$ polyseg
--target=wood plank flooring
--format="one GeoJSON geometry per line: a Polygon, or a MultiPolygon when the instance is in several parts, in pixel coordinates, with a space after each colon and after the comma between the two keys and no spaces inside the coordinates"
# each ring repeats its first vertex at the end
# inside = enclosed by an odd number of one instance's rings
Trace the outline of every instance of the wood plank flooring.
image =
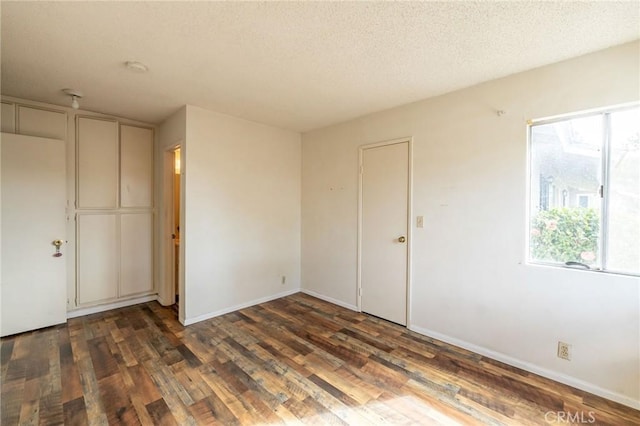
{"type": "Polygon", "coordinates": [[[154,302],[69,320],[68,324],[6,338],[1,340],[1,424],[136,425],[265,425],[269,424],[408,425],[502,424],[529,425],[584,423],[602,425],[640,425],[640,412],[407,330],[397,325],[298,293],[288,297],[259,305],[186,327],[179,325],[172,310],[154,302]]]}

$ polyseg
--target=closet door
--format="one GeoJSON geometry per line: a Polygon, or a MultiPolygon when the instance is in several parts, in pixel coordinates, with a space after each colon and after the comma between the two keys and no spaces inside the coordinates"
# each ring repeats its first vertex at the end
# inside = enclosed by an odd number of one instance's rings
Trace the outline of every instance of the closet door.
{"type": "Polygon", "coordinates": [[[148,294],[154,292],[153,264],[153,129],[121,124],[117,121],[90,117],[77,117],[77,208],[78,218],[77,277],[77,306],[90,306],[148,294]]]}
{"type": "Polygon", "coordinates": [[[121,170],[120,185],[121,207],[151,208],[153,202],[152,198],[153,186],[152,180],[153,172],[153,130],[149,129],[125,125],[120,125],[121,170]]]}
{"type": "Polygon", "coordinates": [[[121,214],[120,219],[120,291],[119,296],[121,297],[151,292],[153,288],[153,262],[152,213],[139,213],[121,214]]]}
{"type": "MultiPolygon", "coordinates": [[[[61,246],[61,257],[55,255],[53,240],[66,240],[66,221],[65,217],[66,197],[65,141],[4,133],[0,137],[1,164],[0,169],[0,223],[1,233],[0,244],[2,252],[0,259],[0,332],[2,336],[18,333],[66,322],[67,289],[66,284],[66,257],[72,256],[66,243],[61,246]]],[[[3,365],[2,374],[3,381],[5,369],[3,365]]]]}
{"type": "Polygon", "coordinates": [[[16,133],[54,139],[65,140],[67,133],[67,114],[62,112],[24,106],[17,106],[17,126],[16,133]]]}
{"type": "Polygon", "coordinates": [[[77,202],[78,208],[118,208],[118,167],[119,163],[118,142],[118,123],[114,121],[80,117],[77,122],[77,184],[78,195],[77,202]]]}
{"type": "Polygon", "coordinates": [[[77,245],[78,275],[77,290],[78,304],[90,304],[115,299],[118,295],[118,266],[117,247],[118,237],[117,216],[113,214],[78,214],[77,221],[77,245]]]}

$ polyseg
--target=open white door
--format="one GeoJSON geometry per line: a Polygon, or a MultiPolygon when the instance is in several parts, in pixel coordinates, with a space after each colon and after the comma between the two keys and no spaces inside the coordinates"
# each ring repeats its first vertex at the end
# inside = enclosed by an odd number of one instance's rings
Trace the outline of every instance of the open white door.
{"type": "Polygon", "coordinates": [[[403,325],[407,324],[408,251],[409,164],[409,141],[365,148],[362,152],[361,223],[361,307],[362,311],[403,325]]]}
{"type": "MultiPolygon", "coordinates": [[[[0,327],[1,335],[4,336],[66,322],[66,262],[63,256],[56,257],[56,248],[53,244],[54,239],[65,241],[66,176],[65,141],[27,136],[2,133],[0,138],[1,174],[1,272],[0,289],[2,313],[0,327]]],[[[59,251],[67,257],[66,247],[63,243],[59,251]]]]}

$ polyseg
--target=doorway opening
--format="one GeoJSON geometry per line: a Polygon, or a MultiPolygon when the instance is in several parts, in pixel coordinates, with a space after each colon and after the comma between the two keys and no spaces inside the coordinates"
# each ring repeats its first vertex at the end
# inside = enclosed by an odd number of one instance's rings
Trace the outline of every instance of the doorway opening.
{"type": "Polygon", "coordinates": [[[173,285],[174,293],[174,304],[177,308],[179,304],[180,294],[179,281],[180,259],[180,201],[181,167],[180,146],[174,150],[174,174],[173,197],[173,219],[172,230],[173,228],[172,238],[174,242],[174,286],[173,285]]]}
{"type": "Polygon", "coordinates": [[[181,278],[183,269],[181,253],[181,222],[183,214],[181,205],[182,175],[184,168],[184,157],[181,153],[181,145],[177,144],[165,150],[164,165],[163,216],[163,247],[164,269],[164,281],[161,299],[164,305],[170,305],[181,322],[184,318],[184,289],[181,278]]]}

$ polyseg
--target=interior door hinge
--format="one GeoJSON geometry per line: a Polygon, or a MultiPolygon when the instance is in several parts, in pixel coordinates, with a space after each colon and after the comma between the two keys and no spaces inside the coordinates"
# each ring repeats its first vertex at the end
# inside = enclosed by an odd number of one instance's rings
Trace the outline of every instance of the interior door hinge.
{"type": "Polygon", "coordinates": [[[362,296],[362,288],[361,286],[358,290],[359,297],[360,296],[362,296]]]}

